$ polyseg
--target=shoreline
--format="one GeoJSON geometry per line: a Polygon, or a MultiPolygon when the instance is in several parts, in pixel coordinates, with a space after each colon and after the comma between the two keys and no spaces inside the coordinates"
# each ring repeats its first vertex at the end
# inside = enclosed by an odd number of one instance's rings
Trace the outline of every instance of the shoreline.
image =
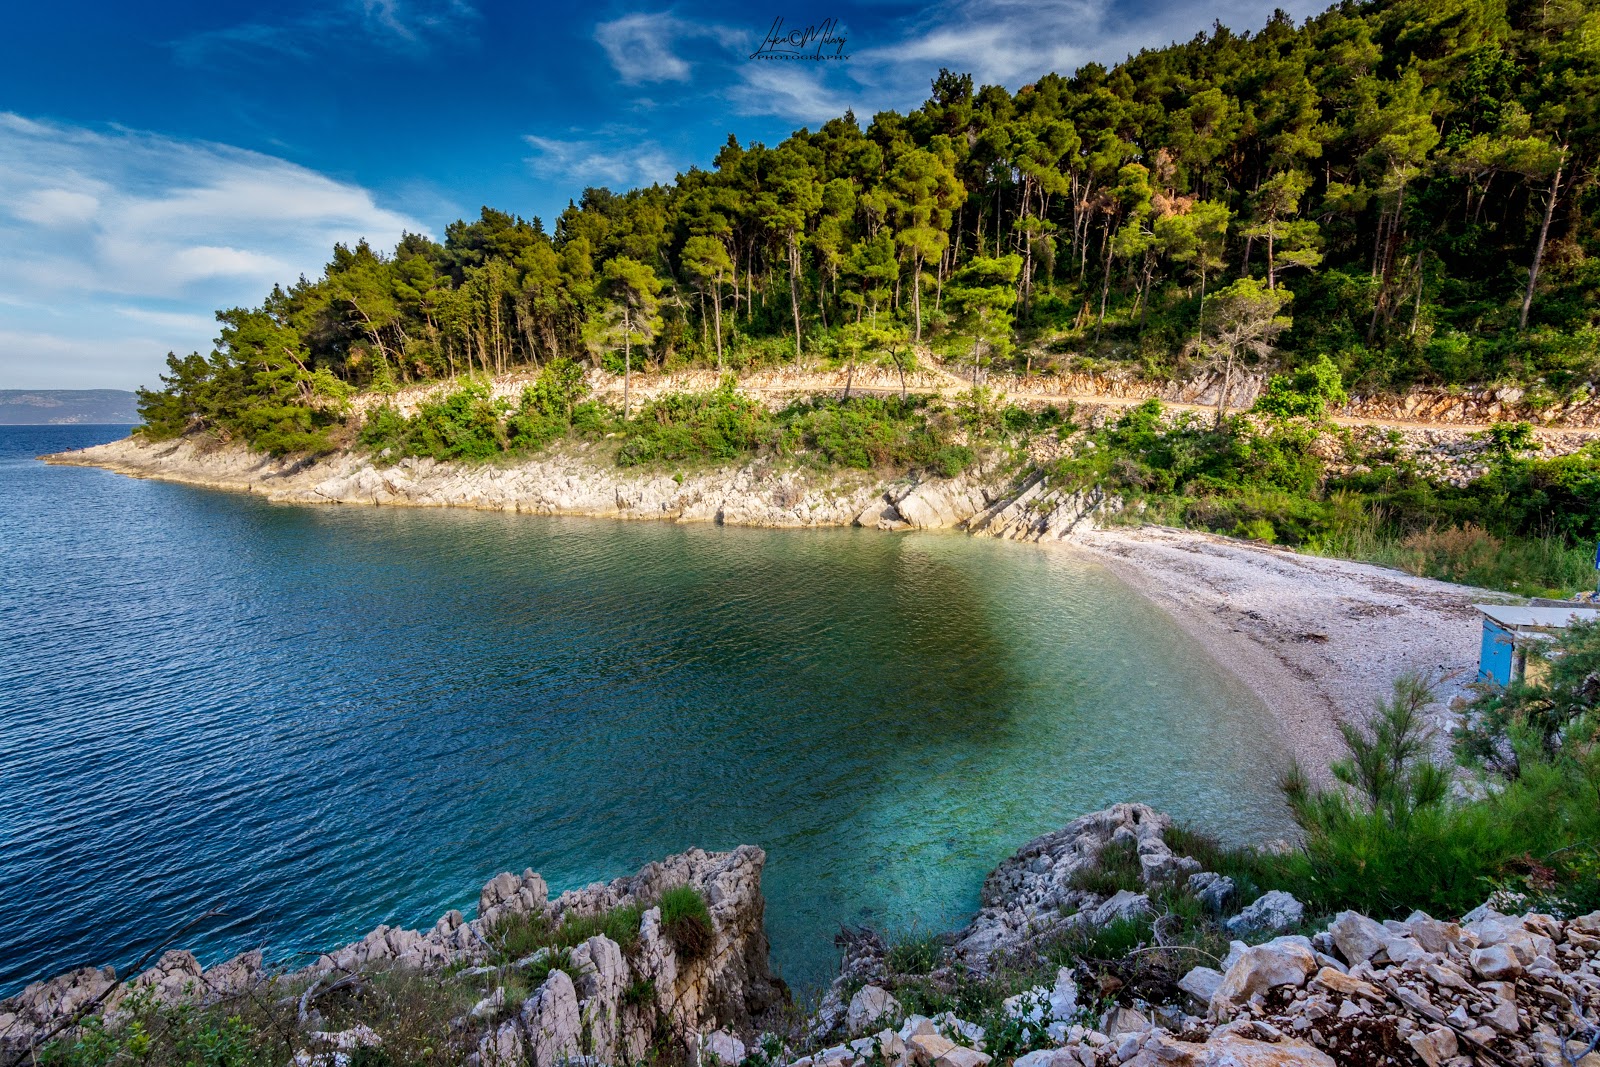
{"type": "Polygon", "coordinates": [[[1431,716],[1442,742],[1455,722],[1448,703],[1473,680],[1479,627],[1471,602],[1507,595],[1418,577],[1370,564],[1312,556],[1193,531],[1151,526],[1095,526],[1092,516],[1102,501],[1055,494],[1032,479],[1016,486],[981,472],[950,479],[881,478],[869,472],[818,472],[724,467],[682,475],[602,469],[584,449],[566,449],[515,465],[471,467],[422,460],[381,467],[348,452],[318,462],[274,459],[241,448],[186,440],[150,445],[132,438],[40,458],[49,464],[100,467],[123,475],[251,494],[279,503],[470,508],[543,515],[724,524],[776,528],[871,527],[886,531],[942,529],[1040,543],[1100,564],[1160,609],[1263,702],[1277,724],[1285,748],[1316,781],[1328,781],[1328,764],[1343,753],[1338,722],[1363,720],[1400,672],[1417,671],[1440,677],[1440,702],[1431,716]]]}
{"type": "Polygon", "coordinates": [[[1480,624],[1472,602],[1513,599],[1506,594],[1414,576],[1372,564],[1308,555],[1194,531],[1145,526],[1099,529],[1077,535],[1067,547],[1100,563],[1160,608],[1266,704],[1283,730],[1286,746],[1314,782],[1330,783],[1329,764],[1344,753],[1339,721],[1362,722],[1398,675],[1412,670],[1437,681],[1438,701],[1428,716],[1442,750],[1459,718],[1449,706],[1474,680],[1480,624]]]}

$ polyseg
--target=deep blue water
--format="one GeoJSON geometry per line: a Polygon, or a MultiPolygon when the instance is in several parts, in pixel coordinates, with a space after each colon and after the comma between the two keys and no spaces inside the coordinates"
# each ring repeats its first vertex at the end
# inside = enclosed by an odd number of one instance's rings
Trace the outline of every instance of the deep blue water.
{"type": "Polygon", "coordinates": [[[946,535],[771,531],[427,510],[276,506],[243,496],[41,464],[33,456],[122,436],[120,427],[0,427],[0,995],[79,963],[126,962],[213,904],[227,913],[183,939],[208,962],[260,944],[280,959],[333,947],[383,922],[425,926],[450,906],[471,910],[480,884],[499,870],[535,867],[559,890],[623,874],[674,850],[755,842],[768,850],[768,924],[782,972],[805,986],[825,977],[840,922],[939,928],[964,921],[987,870],[1026,839],[1113,800],[1142,799],[1240,838],[1281,833],[1287,818],[1272,784],[1283,755],[1264,707],[1161,614],[1104,571],[1061,553],[946,535]]]}

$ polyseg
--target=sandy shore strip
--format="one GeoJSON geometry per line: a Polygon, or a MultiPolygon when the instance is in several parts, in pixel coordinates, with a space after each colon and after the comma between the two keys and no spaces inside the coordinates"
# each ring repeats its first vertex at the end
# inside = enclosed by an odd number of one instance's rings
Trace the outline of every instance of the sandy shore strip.
{"type": "Polygon", "coordinates": [[[1413,576],[1379,566],[1312,556],[1193,531],[1148,526],[1106,528],[1075,535],[1067,550],[1087,553],[1159,606],[1263,699],[1278,720],[1290,752],[1315,779],[1327,781],[1327,765],[1344,753],[1338,721],[1363,721],[1399,674],[1413,670],[1443,678],[1440,703],[1431,711],[1442,744],[1455,720],[1447,705],[1475,679],[1482,624],[1471,603],[1516,601],[1505,594],[1413,576]]]}

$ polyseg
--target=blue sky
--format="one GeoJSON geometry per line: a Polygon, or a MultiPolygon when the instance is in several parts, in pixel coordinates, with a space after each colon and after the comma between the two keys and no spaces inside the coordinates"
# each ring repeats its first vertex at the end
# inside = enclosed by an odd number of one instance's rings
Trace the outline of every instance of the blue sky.
{"type": "Polygon", "coordinates": [[[0,58],[0,388],[125,388],[154,383],[167,351],[209,350],[215,307],[257,303],[273,283],[319,272],[334,241],[365,237],[389,247],[406,228],[439,237],[447,223],[488,205],[549,221],[588,184],[624,189],[707,163],[729,133],[772,143],[853,107],[863,122],[879,109],[915,107],[941,65],[1014,88],[1040,75],[1189,37],[1218,19],[1238,29],[1257,29],[1276,5],[1300,19],[1323,5],[1252,0],[985,0],[717,3],[492,3],[487,0],[331,0],[322,4],[35,3],[10,11],[0,58]],[[848,61],[766,63],[747,58],[778,17],[791,29],[836,19],[848,61]]]}

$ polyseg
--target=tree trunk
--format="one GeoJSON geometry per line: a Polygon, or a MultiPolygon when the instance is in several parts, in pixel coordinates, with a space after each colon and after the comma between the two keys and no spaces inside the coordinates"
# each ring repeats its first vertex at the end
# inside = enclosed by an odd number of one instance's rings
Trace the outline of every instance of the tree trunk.
{"type": "Polygon", "coordinates": [[[914,255],[913,291],[914,341],[920,341],[921,318],[920,311],[920,277],[922,262],[921,254],[914,255]]]}
{"type": "Polygon", "coordinates": [[[1231,346],[1224,366],[1224,375],[1218,399],[1216,426],[1220,428],[1226,416],[1228,395],[1231,389],[1231,374],[1235,358],[1231,346]]]}
{"type": "Polygon", "coordinates": [[[629,418],[630,408],[631,373],[631,315],[625,308],[624,319],[625,362],[624,391],[624,422],[629,418]]]}
{"type": "Polygon", "coordinates": [[[1418,275],[1413,317],[1410,327],[1409,334],[1415,336],[1419,323],[1425,278],[1423,268],[1426,251],[1424,247],[1418,254],[1417,267],[1418,275]]]}
{"type": "Polygon", "coordinates": [[[713,308],[715,331],[715,342],[718,374],[721,375],[723,368],[723,343],[720,311],[721,307],[720,293],[721,283],[721,275],[719,270],[715,280],[715,288],[713,296],[713,308]]]}
{"type": "Polygon", "coordinates": [[[1553,178],[1545,211],[1537,239],[1519,319],[1519,330],[1526,329],[1548,233],[1557,201],[1565,162],[1566,146],[1563,146],[1561,158],[1553,178]]]}
{"type": "Polygon", "coordinates": [[[800,267],[800,253],[796,234],[791,231],[788,242],[789,248],[790,281],[791,299],[795,332],[796,363],[800,362],[802,354],[801,343],[801,323],[798,296],[798,275],[800,267]]]}
{"type": "Polygon", "coordinates": [[[1106,251],[1105,267],[1103,273],[1103,284],[1095,339],[1098,341],[1105,316],[1109,291],[1110,273],[1113,247],[1108,239],[1105,243],[1106,251]]]}

